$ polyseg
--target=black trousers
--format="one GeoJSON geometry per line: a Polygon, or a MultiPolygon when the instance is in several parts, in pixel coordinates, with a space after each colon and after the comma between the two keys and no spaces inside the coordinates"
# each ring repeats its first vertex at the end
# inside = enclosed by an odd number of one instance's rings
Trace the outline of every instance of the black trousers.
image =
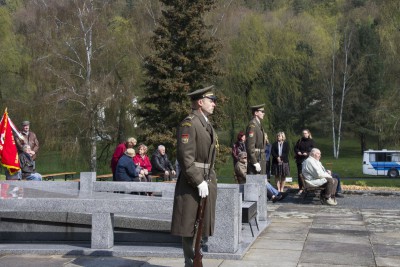
{"type": "Polygon", "coordinates": [[[296,162],[298,175],[298,180],[299,190],[301,190],[305,187],[304,186],[301,179],[299,178],[301,177],[299,177],[302,172],[302,162],[296,162]]]}

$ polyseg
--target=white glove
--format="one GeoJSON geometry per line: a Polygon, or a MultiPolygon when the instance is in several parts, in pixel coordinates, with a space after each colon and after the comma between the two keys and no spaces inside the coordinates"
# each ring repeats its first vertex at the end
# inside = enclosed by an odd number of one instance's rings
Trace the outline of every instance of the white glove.
{"type": "Polygon", "coordinates": [[[205,181],[204,181],[197,186],[199,190],[199,196],[201,196],[203,198],[207,197],[209,193],[208,186],[207,182],[205,181]]]}
{"type": "Polygon", "coordinates": [[[258,173],[259,172],[261,171],[261,167],[259,163],[257,163],[253,164],[253,165],[258,173]]]}

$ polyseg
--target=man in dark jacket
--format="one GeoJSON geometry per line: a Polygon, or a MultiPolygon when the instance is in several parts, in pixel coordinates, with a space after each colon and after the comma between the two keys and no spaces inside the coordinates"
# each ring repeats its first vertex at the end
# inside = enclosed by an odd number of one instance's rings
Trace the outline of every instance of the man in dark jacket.
{"type": "Polygon", "coordinates": [[[152,170],[152,174],[156,175],[160,175],[165,181],[172,180],[170,179],[176,175],[176,173],[172,164],[169,160],[167,155],[165,151],[165,146],[161,145],[159,145],[157,151],[154,152],[151,159],[152,170]]]}
{"type": "Polygon", "coordinates": [[[302,172],[302,163],[308,158],[311,151],[315,146],[315,142],[312,138],[311,132],[307,129],[302,130],[302,136],[296,143],[294,147],[294,150],[297,168],[298,174],[299,195],[303,192],[303,187],[306,186],[302,184],[300,177],[299,177],[302,172]]]}
{"type": "Polygon", "coordinates": [[[180,168],[180,171],[175,190],[172,220],[171,229],[171,233],[182,237],[183,249],[185,260],[185,266],[193,266],[194,253],[193,248],[193,243],[195,232],[195,225],[197,212],[201,198],[207,198],[204,214],[202,234],[204,243],[207,237],[213,235],[215,220],[215,211],[217,192],[216,174],[214,168],[216,148],[218,143],[216,134],[207,117],[214,112],[216,98],[212,91],[213,86],[197,90],[189,94],[192,101],[192,113],[183,120],[178,128],[177,139],[177,157],[180,168]]]}
{"type": "Polygon", "coordinates": [[[35,170],[35,166],[31,153],[32,152],[30,146],[27,144],[22,147],[23,152],[19,154],[19,158],[22,175],[22,179],[27,180],[40,181],[42,180],[42,176],[38,173],[35,170]]]}
{"type": "Polygon", "coordinates": [[[131,148],[128,148],[124,153],[120,159],[118,161],[116,168],[115,175],[116,181],[133,181],[138,182],[140,181],[139,177],[139,173],[137,172],[136,167],[134,163],[133,158],[135,155],[135,150],[131,148]]]}
{"type": "Polygon", "coordinates": [[[246,148],[248,159],[248,174],[266,174],[266,163],[264,149],[265,151],[265,133],[261,124],[261,120],[263,119],[265,114],[264,109],[264,104],[253,106],[252,105],[251,109],[253,117],[250,121],[247,127],[246,132],[246,148]]]}

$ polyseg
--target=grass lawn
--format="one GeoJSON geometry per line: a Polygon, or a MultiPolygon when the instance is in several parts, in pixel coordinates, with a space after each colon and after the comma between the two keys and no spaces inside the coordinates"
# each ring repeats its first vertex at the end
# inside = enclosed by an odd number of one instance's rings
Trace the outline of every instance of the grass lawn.
{"type": "MultiPolygon", "coordinates": [[[[357,139],[351,138],[343,138],[340,150],[339,159],[335,159],[333,156],[333,150],[331,144],[331,140],[328,136],[321,138],[315,138],[316,146],[321,150],[322,154],[321,161],[325,167],[340,175],[343,184],[348,185],[384,186],[391,187],[400,187],[400,177],[396,178],[389,178],[386,176],[367,176],[362,173],[362,155],[360,151],[360,146],[357,139]],[[358,179],[352,179],[354,178],[360,178],[358,179]]],[[[226,162],[217,167],[217,173],[219,182],[226,183],[234,183],[233,174],[233,162],[231,156],[228,156],[226,162]]],[[[291,174],[293,178],[293,184],[297,184],[297,169],[295,161],[292,154],[289,159],[291,174]]],[[[291,144],[291,150],[293,150],[293,144],[291,144]]],[[[274,181],[272,178],[272,182],[274,185],[274,181]]]]}
{"type": "MultiPolygon", "coordinates": [[[[340,152],[339,159],[334,159],[332,150],[330,137],[315,137],[320,135],[314,133],[315,141],[322,154],[321,161],[326,168],[330,169],[339,174],[342,179],[342,183],[346,185],[386,186],[391,187],[400,187],[400,178],[394,178],[371,176],[362,175],[362,157],[359,146],[358,139],[343,137],[340,152]],[[346,179],[356,177],[360,179],[346,179]]],[[[44,174],[73,171],[77,172],[88,171],[87,159],[83,159],[80,155],[72,158],[63,158],[60,152],[51,152],[41,151],[36,163],[38,172],[44,174]]],[[[230,155],[225,155],[226,159],[225,163],[216,164],[217,171],[217,175],[219,183],[234,183],[234,178],[233,162],[230,155]]],[[[291,175],[293,178],[293,184],[297,184],[297,171],[295,161],[292,154],[289,156],[290,162],[291,175]]],[[[104,160],[98,163],[98,174],[110,173],[109,160],[104,160]]],[[[4,175],[0,174],[0,180],[5,180],[4,175]]],[[[290,144],[292,150],[294,144],[290,144]]],[[[59,180],[63,180],[61,176],[59,180]]]]}

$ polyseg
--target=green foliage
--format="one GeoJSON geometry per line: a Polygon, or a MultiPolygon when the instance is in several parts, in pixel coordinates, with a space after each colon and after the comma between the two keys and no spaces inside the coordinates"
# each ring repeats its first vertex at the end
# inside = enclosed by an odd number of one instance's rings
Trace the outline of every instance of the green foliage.
{"type": "MultiPolygon", "coordinates": [[[[261,15],[250,14],[244,17],[240,24],[238,35],[231,41],[231,52],[227,59],[227,81],[224,87],[224,92],[229,98],[230,105],[225,106],[226,110],[229,117],[229,121],[231,125],[231,139],[233,140],[236,133],[235,129],[240,128],[243,130],[249,118],[249,108],[253,103],[251,97],[256,88],[256,82],[261,78],[262,67],[269,52],[268,49],[267,34],[264,21],[261,15]]],[[[255,101],[259,101],[259,96],[255,96],[255,101]]]]}
{"type": "Polygon", "coordinates": [[[140,124],[142,128],[141,139],[150,145],[164,143],[170,150],[175,142],[175,128],[178,124],[190,111],[190,105],[187,93],[212,84],[215,77],[219,72],[216,66],[217,41],[205,31],[208,27],[203,20],[204,14],[213,8],[214,2],[210,0],[198,1],[164,1],[166,7],[152,38],[153,52],[146,59],[145,63],[146,75],[144,96],[141,100],[138,113],[142,118],[140,124]]]}
{"type": "Polygon", "coordinates": [[[27,57],[24,53],[18,36],[14,31],[12,17],[12,15],[6,6],[0,6],[0,79],[0,107],[3,111],[5,107],[9,107],[12,112],[14,105],[9,101],[15,94],[23,98],[23,93],[19,90],[14,90],[14,88],[20,88],[23,78],[24,63],[26,65],[27,57]]]}
{"type": "MultiPolygon", "coordinates": [[[[29,120],[41,143],[41,151],[61,151],[65,160],[72,158],[90,158],[90,140],[97,140],[100,170],[107,164],[115,144],[130,136],[138,137],[138,141],[150,145],[164,143],[172,157],[174,153],[175,127],[191,109],[186,93],[206,85],[217,84],[219,99],[213,124],[218,126],[221,144],[230,147],[238,131],[243,130],[250,117],[248,107],[253,104],[266,103],[266,116],[262,124],[271,137],[279,130],[285,131],[290,142],[294,142],[301,128],[309,128],[324,134],[324,158],[349,176],[356,176],[361,171],[344,162],[327,157],[331,150],[330,98],[329,89],[333,57],[336,62],[335,90],[340,89],[342,84],[344,34],[352,30],[352,42],[348,61],[351,73],[344,106],[342,155],[345,161],[358,167],[360,151],[366,148],[387,148],[400,144],[398,106],[400,74],[400,1],[352,0],[285,0],[263,1],[251,0],[229,1],[202,0],[90,1],[38,1],[4,0],[0,8],[0,108],[8,107],[11,117],[16,124],[25,119],[29,120]],[[86,61],[86,51],[78,15],[83,3],[96,7],[92,13],[86,10],[84,24],[92,20],[92,43],[93,54],[89,83],[86,61]],[[347,138],[352,138],[351,150],[347,148],[347,138]]],[[[229,155],[221,157],[221,171],[229,155]]],[[[335,102],[334,108],[336,113],[341,102],[335,102]]]]}

